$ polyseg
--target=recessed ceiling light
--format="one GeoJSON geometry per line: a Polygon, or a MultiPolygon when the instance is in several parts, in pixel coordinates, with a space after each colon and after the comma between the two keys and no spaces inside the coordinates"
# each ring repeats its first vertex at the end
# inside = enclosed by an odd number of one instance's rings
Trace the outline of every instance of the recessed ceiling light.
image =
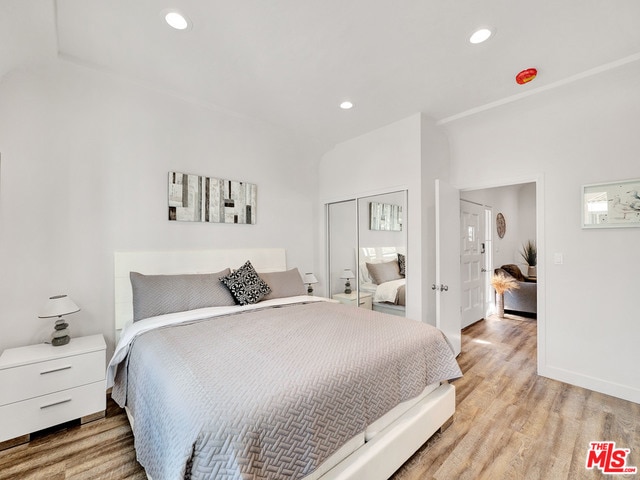
{"type": "Polygon", "coordinates": [[[487,40],[491,37],[493,33],[491,29],[487,28],[480,28],[471,35],[469,39],[470,43],[474,44],[478,44],[483,42],[487,40]]]}
{"type": "Polygon", "coordinates": [[[163,12],[165,21],[173,28],[179,30],[185,30],[189,28],[191,24],[187,17],[180,13],[174,10],[170,11],[163,12]]]}
{"type": "Polygon", "coordinates": [[[340,108],[346,110],[353,108],[353,103],[349,101],[345,101],[340,104],[340,108]]]}

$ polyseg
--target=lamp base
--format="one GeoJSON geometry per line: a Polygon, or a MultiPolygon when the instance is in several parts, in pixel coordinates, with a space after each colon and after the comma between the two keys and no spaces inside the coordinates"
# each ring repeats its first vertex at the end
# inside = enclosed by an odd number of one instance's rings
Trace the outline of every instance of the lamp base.
{"type": "Polygon", "coordinates": [[[351,294],[352,292],[351,285],[348,279],[345,284],[345,288],[344,293],[347,294],[351,294]]]}
{"type": "Polygon", "coordinates": [[[55,329],[53,333],[51,342],[52,346],[61,346],[69,343],[70,339],[68,325],[63,319],[59,318],[56,322],[54,327],[55,329]]]}
{"type": "Polygon", "coordinates": [[[60,346],[68,344],[70,341],[70,336],[66,335],[62,337],[54,337],[51,342],[52,346],[60,346]]]}

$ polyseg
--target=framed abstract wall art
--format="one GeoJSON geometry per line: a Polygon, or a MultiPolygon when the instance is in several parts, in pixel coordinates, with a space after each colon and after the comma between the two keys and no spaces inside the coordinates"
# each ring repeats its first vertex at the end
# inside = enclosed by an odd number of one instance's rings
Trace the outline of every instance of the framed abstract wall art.
{"type": "Polygon", "coordinates": [[[589,228],[640,227],[640,179],[634,179],[615,182],[586,185],[582,186],[582,228],[589,228]]]}
{"type": "Polygon", "coordinates": [[[178,221],[243,224],[256,224],[257,185],[244,182],[201,176],[176,172],[169,172],[168,179],[168,221],[178,221]]]}
{"type": "Polygon", "coordinates": [[[388,204],[376,202],[369,202],[370,214],[370,230],[393,231],[402,231],[402,208],[400,205],[388,204]]]}

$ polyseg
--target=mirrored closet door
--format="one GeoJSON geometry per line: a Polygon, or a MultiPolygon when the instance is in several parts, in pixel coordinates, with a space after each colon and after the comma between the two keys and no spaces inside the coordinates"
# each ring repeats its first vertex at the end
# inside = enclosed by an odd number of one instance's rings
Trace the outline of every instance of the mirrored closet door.
{"type": "Polygon", "coordinates": [[[407,235],[406,215],[407,195],[406,190],[392,192],[327,204],[329,289],[331,297],[343,303],[402,316],[405,316],[406,294],[406,253],[407,235]]]}
{"type": "Polygon", "coordinates": [[[332,203],[327,206],[328,232],[328,240],[329,296],[345,303],[350,299],[354,305],[357,305],[357,289],[354,283],[355,278],[347,279],[340,277],[349,276],[348,270],[353,272],[357,261],[356,255],[357,251],[358,225],[357,218],[357,200],[347,200],[347,201],[332,203]]]}

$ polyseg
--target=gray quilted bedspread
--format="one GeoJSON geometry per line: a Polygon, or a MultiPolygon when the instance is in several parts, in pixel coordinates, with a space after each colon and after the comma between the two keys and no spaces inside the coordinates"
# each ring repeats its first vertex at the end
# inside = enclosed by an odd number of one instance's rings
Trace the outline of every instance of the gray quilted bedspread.
{"type": "Polygon", "coordinates": [[[196,321],[146,332],[136,338],[125,361],[119,366],[112,397],[122,406],[128,405],[135,418],[134,431],[138,459],[153,479],[298,479],[307,476],[344,443],[397,404],[418,395],[428,384],[461,376],[459,368],[441,331],[420,322],[338,304],[319,302],[278,307],[196,321]]]}

